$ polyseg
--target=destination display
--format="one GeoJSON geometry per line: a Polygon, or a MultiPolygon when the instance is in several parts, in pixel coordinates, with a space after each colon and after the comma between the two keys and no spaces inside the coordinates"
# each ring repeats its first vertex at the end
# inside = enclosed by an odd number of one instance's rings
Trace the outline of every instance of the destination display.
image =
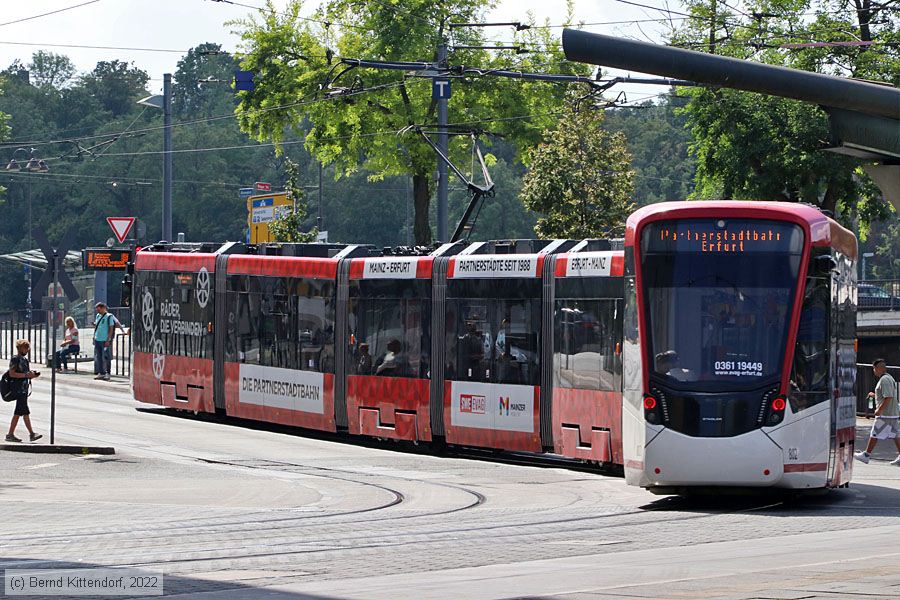
{"type": "Polygon", "coordinates": [[[747,219],[692,219],[651,223],[645,228],[642,238],[643,252],[688,252],[712,254],[731,254],[773,252],[799,253],[802,249],[803,235],[799,226],[783,222],[747,219]]]}
{"type": "Polygon", "coordinates": [[[83,268],[86,270],[126,270],[128,264],[132,258],[132,253],[130,249],[88,248],[82,251],[83,268]]]}

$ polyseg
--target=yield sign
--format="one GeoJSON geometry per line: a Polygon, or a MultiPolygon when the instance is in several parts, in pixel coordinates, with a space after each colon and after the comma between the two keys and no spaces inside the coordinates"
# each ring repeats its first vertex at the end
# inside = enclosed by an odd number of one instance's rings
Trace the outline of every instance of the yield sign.
{"type": "Polygon", "coordinates": [[[119,243],[123,243],[127,235],[135,221],[135,217],[107,217],[107,221],[112,229],[119,243]]]}

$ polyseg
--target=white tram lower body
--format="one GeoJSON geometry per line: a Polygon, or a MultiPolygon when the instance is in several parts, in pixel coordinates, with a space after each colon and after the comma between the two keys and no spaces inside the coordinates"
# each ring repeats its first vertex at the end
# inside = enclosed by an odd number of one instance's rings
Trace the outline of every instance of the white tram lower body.
{"type": "Polygon", "coordinates": [[[765,427],[731,437],[691,437],[663,426],[646,423],[641,410],[626,401],[623,412],[623,435],[625,475],[627,483],[662,493],[698,488],[729,487],[801,489],[836,487],[849,482],[852,466],[852,456],[855,427],[851,425],[836,431],[836,442],[832,442],[831,422],[832,418],[831,405],[826,402],[795,414],[788,408],[783,422],[777,426],[765,427]]]}

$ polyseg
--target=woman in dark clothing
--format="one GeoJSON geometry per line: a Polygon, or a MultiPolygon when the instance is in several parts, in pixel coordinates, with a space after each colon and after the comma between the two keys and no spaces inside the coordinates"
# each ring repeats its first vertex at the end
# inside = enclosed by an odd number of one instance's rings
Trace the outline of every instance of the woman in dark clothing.
{"type": "Polygon", "coordinates": [[[38,377],[39,373],[30,369],[30,363],[27,356],[30,348],[29,340],[21,339],[16,342],[18,354],[10,360],[9,374],[13,382],[16,405],[8,433],[4,439],[8,442],[21,442],[22,440],[15,437],[15,430],[21,416],[29,433],[30,441],[36,441],[43,436],[34,432],[30,420],[30,412],[27,402],[31,379],[38,377]]]}

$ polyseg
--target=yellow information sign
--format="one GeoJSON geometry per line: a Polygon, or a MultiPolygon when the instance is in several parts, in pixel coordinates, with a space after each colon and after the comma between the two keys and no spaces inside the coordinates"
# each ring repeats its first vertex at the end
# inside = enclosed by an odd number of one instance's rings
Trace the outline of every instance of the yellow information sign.
{"type": "Polygon", "coordinates": [[[247,200],[249,236],[249,243],[254,244],[276,241],[269,234],[269,223],[286,214],[290,214],[293,209],[293,200],[289,198],[285,192],[279,192],[266,194],[250,196],[247,200]]]}

